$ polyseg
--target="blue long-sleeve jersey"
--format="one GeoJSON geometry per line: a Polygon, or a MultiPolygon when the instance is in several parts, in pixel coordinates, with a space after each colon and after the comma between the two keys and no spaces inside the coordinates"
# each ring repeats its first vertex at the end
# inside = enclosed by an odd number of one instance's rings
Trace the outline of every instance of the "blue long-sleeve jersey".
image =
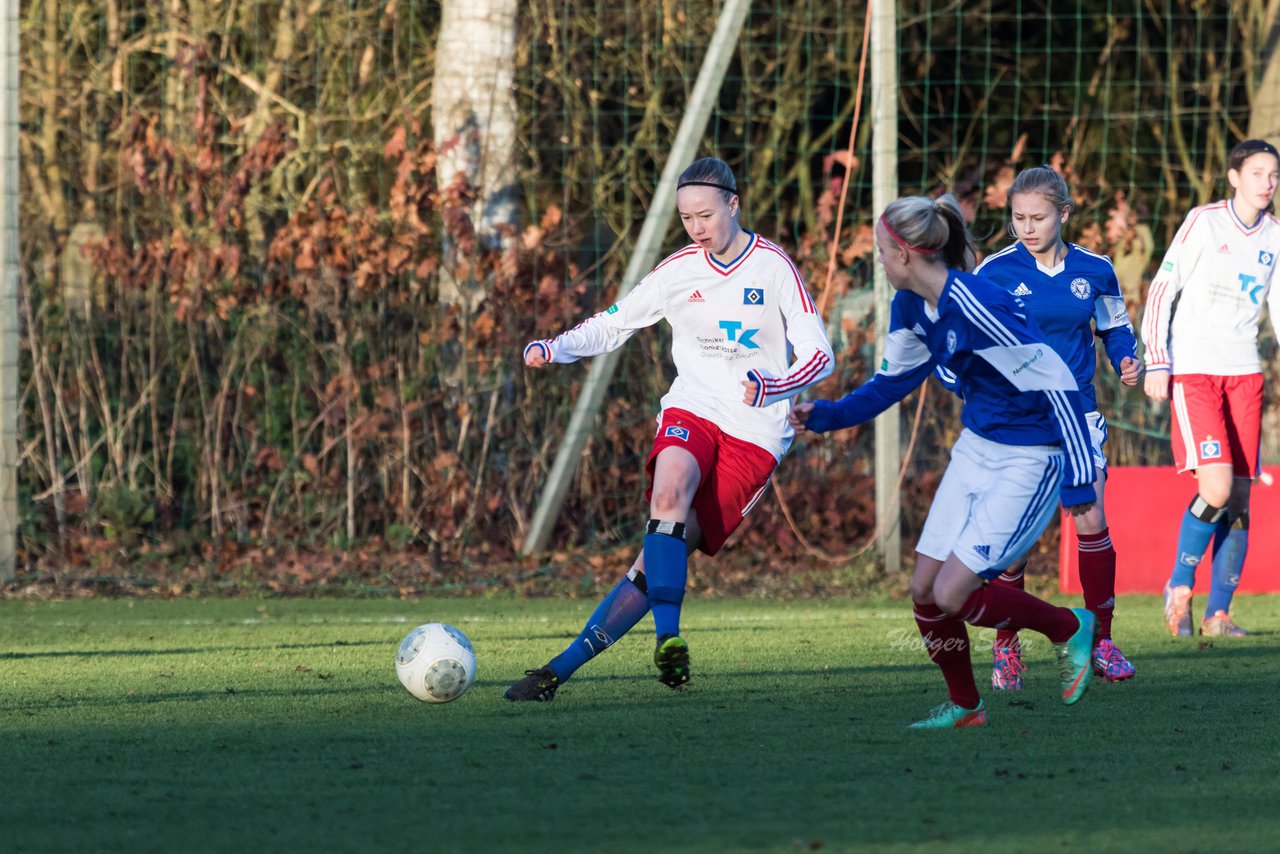
{"type": "MultiPolygon", "coordinates": [[[[1085,411],[1097,409],[1094,381],[1096,361],[1094,347],[1095,334],[1102,339],[1109,361],[1118,375],[1122,358],[1136,356],[1136,338],[1111,260],[1074,244],[1067,244],[1067,251],[1061,263],[1052,269],[1042,266],[1022,243],[1016,243],[986,258],[974,272],[995,282],[1018,299],[1026,308],[1043,334],[1045,340],[1069,367],[1083,396],[1085,411]]],[[[951,378],[940,372],[939,377],[949,386],[951,378]]]]}
{"type": "Polygon", "coordinates": [[[1075,377],[1013,296],[987,279],[952,269],[934,310],[917,294],[900,290],[893,299],[884,359],[874,378],[838,401],[816,401],[805,426],[820,433],[864,423],[903,398],[938,368],[953,376],[963,400],[962,421],[968,429],[991,441],[1014,446],[1042,445],[1062,447],[1066,470],[1060,494],[1064,507],[1094,502],[1093,484],[1095,473],[1082,397],[1075,377]]]}

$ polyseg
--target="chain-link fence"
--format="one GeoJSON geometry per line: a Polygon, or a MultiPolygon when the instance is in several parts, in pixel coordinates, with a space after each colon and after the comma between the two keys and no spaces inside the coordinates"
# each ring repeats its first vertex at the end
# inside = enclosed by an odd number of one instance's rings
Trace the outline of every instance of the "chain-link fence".
{"type": "MultiPolygon", "coordinates": [[[[130,550],[206,551],[209,543],[412,549],[446,560],[505,560],[518,547],[584,372],[578,365],[527,377],[518,358],[524,341],[568,326],[611,300],[717,18],[714,2],[471,2],[465,8],[491,28],[509,14],[509,52],[448,36],[458,4],[397,0],[365,5],[277,0],[170,3],[57,1],[25,6],[22,37],[21,548],[29,561],[95,540],[130,550]],[[441,134],[443,80],[486,73],[509,95],[510,132],[483,112],[441,134]],[[477,179],[455,180],[459,155],[480,162],[509,150],[477,179]]],[[[1079,204],[1066,236],[1113,257],[1136,312],[1149,273],[1188,208],[1224,193],[1225,150],[1249,132],[1268,55],[1265,3],[988,2],[899,4],[899,171],[905,192],[956,191],[988,250],[1004,244],[1004,196],[1016,169],[1050,161],[1070,179],[1079,204]]],[[[870,125],[863,120],[847,162],[862,41],[863,10],[804,0],[753,6],[703,145],[735,167],[743,190],[744,223],[790,250],[817,295],[825,291],[840,367],[823,391],[836,396],[867,376],[875,332],[870,326],[870,125]],[[836,200],[845,174],[853,181],[835,277],[825,279],[836,200]]],[[[670,374],[664,333],[633,338],[557,529],[559,542],[603,546],[634,540],[652,419],[670,374]]],[[[777,480],[804,535],[836,552],[870,533],[869,430],[851,430],[819,445],[800,444],[777,480]]],[[[1099,402],[1111,421],[1113,463],[1167,463],[1167,417],[1101,370],[1099,402]]],[[[954,401],[935,392],[926,403],[906,489],[907,528],[915,527],[958,425],[954,401]]],[[[797,539],[775,504],[758,510],[741,559],[788,561],[797,539]]]]}

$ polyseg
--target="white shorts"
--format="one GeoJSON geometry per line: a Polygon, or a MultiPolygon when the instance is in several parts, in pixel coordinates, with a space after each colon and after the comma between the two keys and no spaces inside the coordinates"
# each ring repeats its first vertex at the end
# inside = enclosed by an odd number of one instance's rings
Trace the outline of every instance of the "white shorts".
{"type": "Polygon", "coordinates": [[[918,553],[943,562],[954,553],[965,566],[985,578],[993,578],[1033,546],[1053,518],[1059,504],[1064,465],[1061,449],[1051,446],[1013,446],[992,442],[965,428],[951,452],[951,460],[936,493],[917,546],[918,553]]]}
{"type": "Polygon", "coordinates": [[[1108,429],[1105,417],[1097,410],[1086,413],[1085,417],[1088,425],[1091,442],[1092,453],[1095,467],[1105,472],[1107,468],[1107,459],[1103,450],[1103,446],[1108,439],[1108,429]]]}

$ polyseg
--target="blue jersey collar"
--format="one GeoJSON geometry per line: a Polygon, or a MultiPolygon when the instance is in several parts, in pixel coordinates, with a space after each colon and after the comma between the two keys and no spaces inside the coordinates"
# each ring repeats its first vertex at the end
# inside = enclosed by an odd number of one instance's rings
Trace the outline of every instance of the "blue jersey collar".
{"type": "Polygon", "coordinates": [[[751,250],[755,244],[757,237],[755,233],[745,230],[749,237],[748,242],[740,254],[729,262],[725,263],[720,262],[708,249],[705,254],[708,260],[718,268],[722,270],[727,270],[731,268],[745,257],[751,250]]]}

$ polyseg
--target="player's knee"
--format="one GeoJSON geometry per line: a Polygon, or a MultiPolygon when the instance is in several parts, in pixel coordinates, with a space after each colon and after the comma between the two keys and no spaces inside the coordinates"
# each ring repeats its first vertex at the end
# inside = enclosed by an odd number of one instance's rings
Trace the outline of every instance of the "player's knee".
{"type": "Polygon", "coordinates": [[[1084,514],[1075,518],[1076,529],[1078,534],[1093,535],[1100,533],[1108,527],[1103,513],[1099,506],[1095,504],[1093,508],[1084,514]]]}
{"type": "Polygon", "coordinates": [[[910,591],[913,601],[918,602],[927,603],[933,601],[932,580],[924,579],[917,574],[912,576],[910,583],[910,591]]]}
{"type": "Polygon", "coordinates": [[[693,496],[685,490],[677,487],[663,486],[654,488],[651,500],[651,514],[658,518],[671,518],[675,516],[683,516],[689,509],[693,496]]]}
{"type": "Polygon", "coordinates": [[[957,618],[964,609],[964,605],[968,597],[968,592],[958,588],[948,588],[940,586],[935,586],[933,594],[936,604],[949,616],[957,618]]]}
{"type": "Polygon", "coordinates": [[[1197,484],[1197,498],[1215,508],[1225,508],[1231,496],[1232,484],[1230,480],[1219,482],[1218,478],[1199,477],[1197,484]]]}

